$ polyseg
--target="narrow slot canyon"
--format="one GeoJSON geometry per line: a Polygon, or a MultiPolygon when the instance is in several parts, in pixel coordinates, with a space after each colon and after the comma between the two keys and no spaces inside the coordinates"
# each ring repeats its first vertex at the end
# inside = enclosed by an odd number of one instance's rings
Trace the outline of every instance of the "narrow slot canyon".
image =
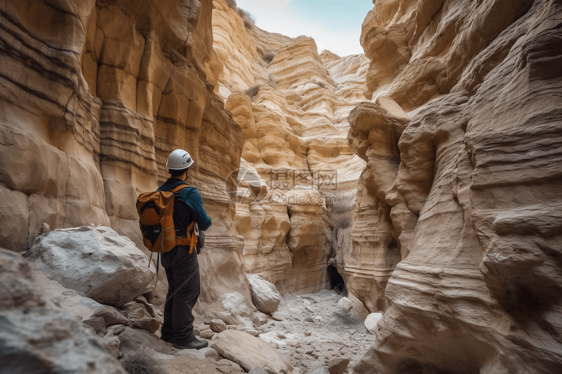
{"type": "MultiPolygon", "coordinates": [[[[8,0],[0,3],[0,326],[0,373],[237,374],[562,374],[562,121],[562,3],[558,0],[381,0],[349,1],[336,22],[319,19],[342,6],[340,2],[289,1],[209,0],[8,0]],[[193,199],[184,204],[195,218],[194,202],[201,204],[212,223],[196,247],[188,230],[189,267],[172,268],[175,257],[150,249],[138,197],[155,192],[180,170],[193,199]],[[272,15],[295,29],[303,22],[312,35],[291,37],[275,32],[272,15]],[[172,169],[170,154],[183,149],[191,165],[172,169]],[[354,24],[355,40],[345,29],[359,3],[364,11],[354,24]],[[351,55],[329,50],[355,44],[362,50],[351,55]],[[203,343],[205,347],[177,343],[178,334],[203,343]]],[[[163,249],[177,215],[152,224],[163,249]]],[[[151,205],[165,216],[169,205],[151,205]]]]}

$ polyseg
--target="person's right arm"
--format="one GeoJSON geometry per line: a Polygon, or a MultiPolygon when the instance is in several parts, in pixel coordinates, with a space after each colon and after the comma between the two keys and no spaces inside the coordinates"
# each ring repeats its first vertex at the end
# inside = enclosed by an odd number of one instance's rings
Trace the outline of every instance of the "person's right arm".
{"type": "Polygon", "coordinates": [[[200,192],[196,188],[192,188],[186,200],[192,211],[195,216],[195,220],[197,223],[200,230],[205,231],[210,227],[212,223],[210,218],[207,214],[203,204],[202,198],[200,192]]]}

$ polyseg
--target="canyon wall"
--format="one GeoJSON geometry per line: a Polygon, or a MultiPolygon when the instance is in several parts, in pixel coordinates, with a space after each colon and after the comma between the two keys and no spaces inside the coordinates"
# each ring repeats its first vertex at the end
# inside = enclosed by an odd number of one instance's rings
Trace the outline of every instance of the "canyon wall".
{"type": "MultiPolygon", "coordinates": [[[[212,2],[186,1],[19,1],[3,1],[0,5],[0,60],[3,67],[0,76],[0,235],[0,246],[20,253],[30,247],[45,222],[52,228],[92,225],[110,226],[143,248],[135,205],[137,194],[156,189],[168,176],[164,166],[169,152],[177,148],[186,148],[196,161],[188,181],[200,190],[213,225],[207,234],[206,251],[199,258],[204,289],[201,301],[208,304],[215,303],[227,291],[239,291],[250,300],[249,288],[243,272],[242,243],[236,231],[234,219],[234,204],[228,197],[225,186],[229,173],[239,167],[244,139],[239,127],[205,76],[212,63],[212,2]]],[[[166,285],[162,271],[160,287],[152,297],[154,302],[162,302],[166,285]]]]}
{"type": "Polygon", "coordinates": [[[364,83],[369,61],[364,55],[349,56],[342,58],[328,51],[319,54],[314,40],[303,36],[294,39],[266,32],[253,25],[231,2],[215,0],[213,15],[214,48],[217,61],[212,64],[223,68],[217,76],[217,90],[226,101],[226,106],[241,127],[245,138],[240,171],[231,177],[239,187],[230,193],[236,202],[236,226],[239,234],[244,237],[244,254],[246,270],[258,274],[275,283],[282,292],[313,292],[328,287],[327,268],[329,262],[337,266],[337,251],[335,247],[339,230],[349,229],[358,180],[365,163],[350,148],[346,140],[349,125],[347,118],[352,108],[364,99],[364,83]]]}
{"type": "Polygon", "coordinates": [[[562,371],[562,307],[560,300],[562,281],[562,217],[560,213],[562,201],[562,3],[556,0],[482,1],[442,0],[418,1],[378,0],[364,22],[361,41],[370,63],[365,94],[372,100],[357,106],[350,115],[349,145],[368,163],[360,178],[355,220],[352,231],[352,249],[362,262],[363,278],[356,277],[356,263],[346,263],[344,273],[349,288],[371,309],[386,312],[377,326],[376,343],[355,369],[355,373],[554,373],[562,371]]]}

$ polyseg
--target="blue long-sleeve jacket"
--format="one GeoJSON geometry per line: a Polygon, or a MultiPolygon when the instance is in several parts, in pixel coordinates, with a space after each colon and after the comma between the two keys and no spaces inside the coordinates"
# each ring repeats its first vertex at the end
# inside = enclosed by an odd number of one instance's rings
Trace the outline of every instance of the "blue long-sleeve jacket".
{"type": "MultiPolygon", "coordinates": [[[[205,210],[200,192],[194,187],[190,187],[181,190],[175,194],[174,219],[174,223],[177,235],[181,237],[185,237],[187,227],[192,221],[196,221],[200,230],[204,231],[208,229],[212,223],[210,218],[207,214],[205,210]]],[[[170,178],[157,190],[162,191],[168,191],[180,185],[186,183],[176,178],[170,178]]]]}

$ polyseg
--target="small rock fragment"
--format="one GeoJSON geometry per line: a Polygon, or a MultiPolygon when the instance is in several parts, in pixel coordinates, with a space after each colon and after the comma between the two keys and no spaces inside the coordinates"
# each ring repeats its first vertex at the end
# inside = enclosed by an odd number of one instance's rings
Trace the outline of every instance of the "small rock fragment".
{"type": "Polygon", "coordinates": [[[215,334],[212,330],[208,329],[201,331],[199,335],[202,338],[207,339],[211,339],[215,334]]]}
{"type": "Polygon", "coordinates": [[[350,360],[349,358],[334,358],[329,362],[328,366],[328,370],[330,374],[343,374],[349,364],[350,360]]]}
{"type": "Polygon", "coordinates": [[[122,357],[122,353],[120,350],[120,341],[118,337],[116,336],[110,336],[108,333],[106,336],[101,339],[102,343],[106,350],[108,352],[114,357],[118,359],[122,357]]]}
{"type": "Polygon", "coordinates": [[[107,327],[107,331],[105,336],[117,336],[120,334],[125,330],[125,326],[120,324],[118,325],[114,325],[107,327]]]}
{"type": "Polygon", "coordinates": [[[307,331],[305,331],[304,334],[306,336],[311,336],[311,332],[307,331]]]}
{"type": "Polygon", "coordinates": [[[104,336],[106,332],[106,327],[104,319],[101,317],[92,317],[88,319],[83,321],[82,323],[93,330],[95,333],[101,336],[104,336]]]}
{"type": "Polygon", "coordinates": [[[254,329],[249,328],[241,330],[253,336],[257,337],[259,336],[261,332],[260,331],[255,329],[254,329]]]}
{"type": "Polygon", "coordinates": [[[273,314],[271,314],[271,318],[277,321],[283,321],[283,318],[277,314],[275,313],[273,314]]]}
{"type": "Polygon", "coordinates": [[[210,321],[210,329],[215,332],[219,333],[223,331],[227,330],[227,325],[222,320],[218,319],[214,319],[210,321]]]}
{"type": "Polygon", "coordinates": [[[92,317],[101,317],[105,320],[105,325],[108,326],[120,324],[128,326],[132,324],[125,315],[121,313],[118,309],[110,306],[105,305],[98,308],[92,313],[92,317]]]}
{"type": "Polygon", "coordinates": [[[201,349],[198,351],[200,352],[206,357],[204,358],[210,359],[214,361],[218,361],[222,359],[221,358],[217,351],[212,348],[208,347],[201,349]]]}
{"type": "Polygon", "coordinates": [[[308,374],[330,374],[330,373],[327,368],[323,367],[320,367],[311,372],[308,374]]]}

